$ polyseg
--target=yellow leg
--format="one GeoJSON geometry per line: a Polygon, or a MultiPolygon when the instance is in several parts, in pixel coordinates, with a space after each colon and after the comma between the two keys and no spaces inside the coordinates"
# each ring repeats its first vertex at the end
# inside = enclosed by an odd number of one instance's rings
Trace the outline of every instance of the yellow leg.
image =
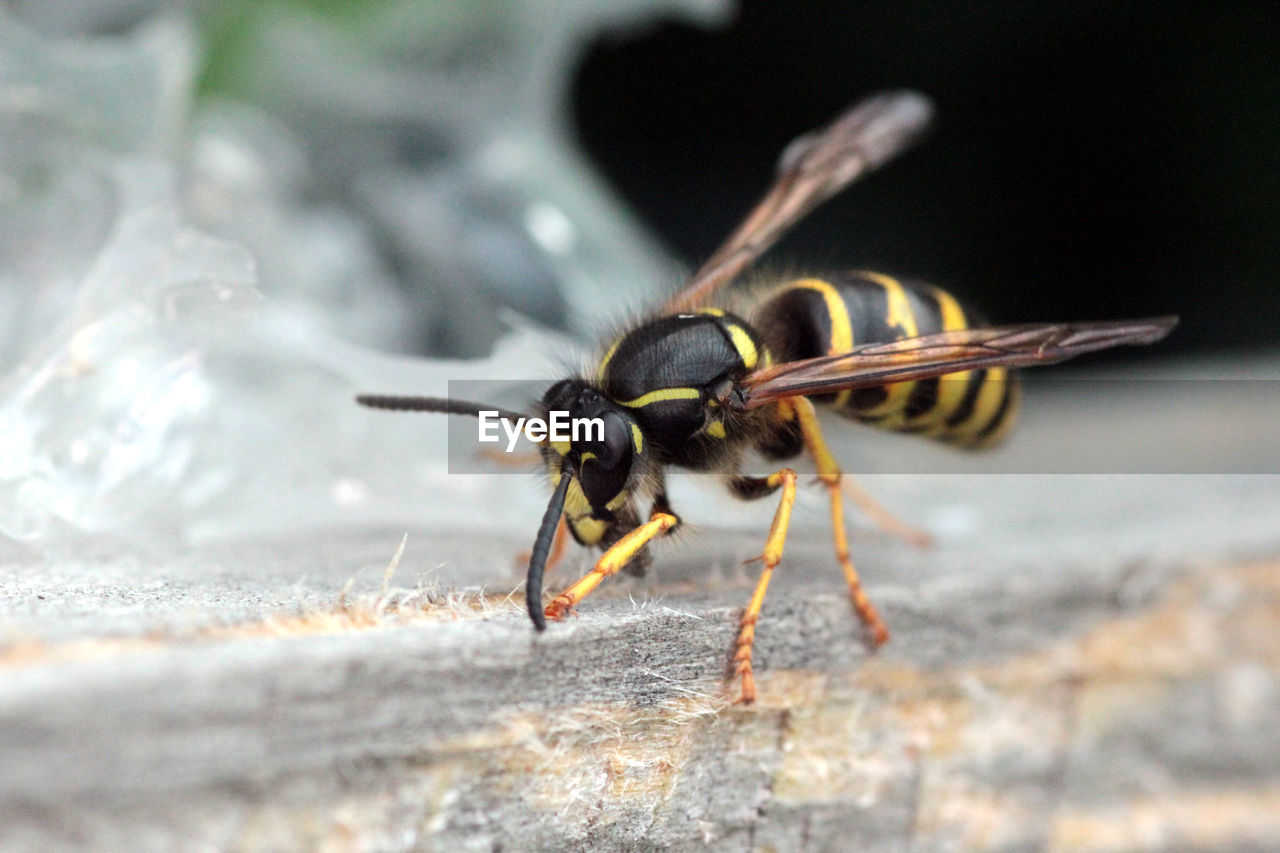
{"type": "Polygon", "coordinates": [[[841,485],[845,493],[871,521],[886,532],[902,539],[909,544],[919,548],[928,548],[933,546],[934,540],[931,534],[900,519],[884,506],[870,494],[859,486],[849,474],[841,474],[841,485]]]}
{"type": "Polygon", "coordinates": [[[642,548],[652,539],[677,525],[676,516],[665,513],[657,513],[647,522],[624,536],[612,545],[600,558],[592,570],[555,598],[545,609],[546,618],[559,621],[568,613],[606,577],[617,572],[642,548]]]}
{"type": "Polygon", "coordinates": [[[735,674],[742,677],[742,693],[739,701],[745,704],[753,702],[756,696],[752,666],[752,649],[756,623],[760,613],[773,570],[780,563],[796,492],[796,473],[791,469],[783,469],[766,479],[771,488],[782,486],[782,495],[769,531],[762,557],[763,569],[751,600],[740,620],[740,628],[734,656],[735,674]]]}
{"type": "Polygon", "coordinates": [[[855,608],[870,632],[873,645],[878,647],[888,640],[889,632],[863,588],[857,572],[850,558],[845,527],[841,486],[842,475],[838,464],[830,452],[821,433],[813,405],[807,398],[796,398],[788,402],[795,408],[806,446],[816,462],[819,478],[828,488],[831,506],[831,517],[836,554],[844,573],[855,608]]]}

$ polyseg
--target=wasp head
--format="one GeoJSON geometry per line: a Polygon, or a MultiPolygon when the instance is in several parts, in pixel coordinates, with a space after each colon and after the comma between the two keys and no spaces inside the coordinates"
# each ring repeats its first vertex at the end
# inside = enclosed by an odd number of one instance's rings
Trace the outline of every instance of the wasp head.
{"type": "Polygon", "coordinates": [[[544,395],[541,408],[552,431],[541,450],[556,487],[543,518],[531,554],[527,582],[527,601],[530,616],[539,631],[546,627],[541,602],[543,573],[555,530],[564,512],[575,537],[584,544],[600,544],[617,521],[616,510],[631,516],[629,482],[643,455],[643,436],[632,415],[598,391],[577,380],[564,380],[552,386],[544,395]],[[567,422],[568,436],[556,435],[557,424],[567,422]]]}
{"type": "Polygon", "coordinates": [[[638,425],[628,411],[596,390],[576,380],[564,380],[549,388],[543,398],[543,405],[547,411],[549,422],[554,423],[558,413],[564,413],[559,422],[567,425],[559,441],[553,436],[544,452],[549,464],[562,475],[567,471],[576,478],[595,517],[607,518],[620,497],[625,497],[632,472],[643,449],[643,438],[638,425]]]}

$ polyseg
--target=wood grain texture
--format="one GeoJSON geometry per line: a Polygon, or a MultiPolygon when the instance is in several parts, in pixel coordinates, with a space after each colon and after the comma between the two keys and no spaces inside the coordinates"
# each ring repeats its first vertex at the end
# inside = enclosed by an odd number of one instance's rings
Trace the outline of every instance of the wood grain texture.
{"type": "Polygon", "coordinates": [[[870,487],[939,532],[939,547],[925,553],[865,531],[854,537],[854,555],[894,637],[875,655],[863,646],[821,523],[799,524],[764,609],[755,652],[760,701],[748,709],[729,705],[728,655],[756,570],[737,566],[764,539],[708,524],[681,549],[662,549],[651,579],[608,583],[570,620],[536,636],[523,613],[510,561],[536,518],[494,537],[414,535],[391,592],[379,599],[376,569],[341,603],[343,583],[359,568],[384,563],[399,536],[370,533],[241,545],[152,561],[117,556],[55,563],[16,558],[0,569],[0,847],[7,849],[669,849],[1264,849],[1280,832],[1280,477],[1273,476],[1008,476],[871,478],[870,487]],[[430,569],[442,587],[414,588],[430,569]]]}

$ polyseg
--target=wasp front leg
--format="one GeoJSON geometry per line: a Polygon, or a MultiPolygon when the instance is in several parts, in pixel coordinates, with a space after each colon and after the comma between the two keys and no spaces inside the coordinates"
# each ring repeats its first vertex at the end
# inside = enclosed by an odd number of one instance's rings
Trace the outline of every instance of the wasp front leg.
{"type": "Polygon", "coordinates": [[[680,518],[671,507],[668,497],[665,493],[659,493],[653,500],[651,511],[651,518],[661,514],[670,515],[675,518],[675,523],[673,529],[682,523],[680,518]]]}
{"type": "Polygon", "coordinates": [[[807,398],[799,397],[785,402],[795,411],[805,444],[816,464],[819,478],[827,487],[830,500],[833,537],[837,558],[844,573],[853,603],[860,617],[870,631],[872,644],[878,648],[890,638],[888,630],[865,591],[849,554],[843,509],[842,474],[822,435],[813,404],[807,398]]]}
{"type": "Polygon", "coordinates": [[[677,526],[678,520],[673,514],[659,512],[652,516],[649,521],[619,539],[601,556],[592,570],[556,597],[545,609],[545,617],[554,620],[560,620],[566,615],[607,577],[618,572],[642,549],[655,537],[677,526]]]}

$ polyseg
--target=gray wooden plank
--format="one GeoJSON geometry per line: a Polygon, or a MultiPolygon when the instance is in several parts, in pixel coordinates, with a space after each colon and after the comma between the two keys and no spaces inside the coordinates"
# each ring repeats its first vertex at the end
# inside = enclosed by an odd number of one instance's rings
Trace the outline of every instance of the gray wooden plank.
{"type": "MultiPolygon", "coordinates": [[[[758,629],[759,703],[750,709],[729,705],[735,685],[725,679],[737,612],[750,595],[755,569],[737,564],[759,547],[763,530],[750,519],[716,519],[714,501],[686,513],[699,534],[662,551],[649,579],[609,582],[569,621],[536,636],[522,612],[513,560],[534,520],[488,536],[414,532],[385,610],[376,611],[378,578],[399,531],[285,538],[174,555],[8,561],[0,585],[0,845],[8,849],[435,849],[690,848],[745,849],[1117,849],[1163,845],[1235,850],[1275,838],[1280,807],[1280,479],[1273,475],[1045,475],[1011,473],[867,477],[880,496],[939,532],[939,547],[922,552],[864,530],[855,536],[855,555],[895,637],[875,655],[864,647],[829,553],[820,499],[807,502],[758,629]],[[336,605],[347,578],[363,569],[346,609],[336,605]],[[421,577],[440,587],[414,592],[421,577]]],[[[1154,439],[1131,430],[1109,433],[1137,446],[1154,439]]]]}

